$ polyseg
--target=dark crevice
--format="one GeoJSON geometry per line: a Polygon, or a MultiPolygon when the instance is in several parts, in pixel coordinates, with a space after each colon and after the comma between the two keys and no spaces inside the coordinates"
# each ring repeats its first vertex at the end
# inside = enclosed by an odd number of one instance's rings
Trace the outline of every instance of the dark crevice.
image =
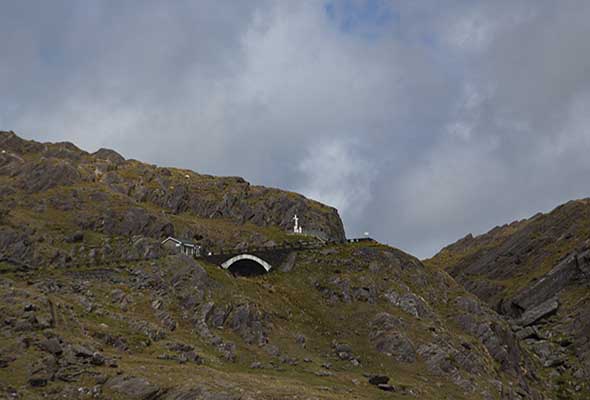
{"type": "Polygon", "coordinates": [[[235,262],[228,268],[232,275],[237,276],[255,276],[262,275],[267,273],[266,269],[260,264],[258,262],[248,259],[243,259],[235,262]]]}

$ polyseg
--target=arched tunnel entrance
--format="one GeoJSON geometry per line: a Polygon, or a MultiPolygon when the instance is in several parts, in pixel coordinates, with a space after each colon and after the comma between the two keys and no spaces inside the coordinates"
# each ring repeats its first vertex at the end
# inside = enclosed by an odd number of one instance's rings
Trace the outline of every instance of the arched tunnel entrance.
{"type": "Polygon", "coordinates": [[[233,257],[222,264],[222,268],[229,270],[233,274],[239,276],[252,276],[261,275],[269,272],[272,267],[269,263],[256,256],[248,254],[242,254],[233,257]]]}
{"type": "Polygon", "coordinates": [[[245,259],[234,262],[228,269],[233,275],[240,276],[255,276],[262,275],[267,273],[266,269],[260,264],[253,260],[248,259],[245,259]]]}

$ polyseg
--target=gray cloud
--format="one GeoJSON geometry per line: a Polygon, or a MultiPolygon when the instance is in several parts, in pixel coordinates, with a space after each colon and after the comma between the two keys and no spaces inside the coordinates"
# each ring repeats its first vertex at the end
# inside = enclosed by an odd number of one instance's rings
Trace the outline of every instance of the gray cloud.
{"type": "Polygon", "coordinates": [[[400,2],[352,1],[315,2],[238,1],[114,2],[17,2],[3,6],[0,22],[0,127],[39,140],[70,140],[91,151],[103,146],[117,149],[129,157],[216,174],[241,175],[254,182],[297,191],[339,207],[350,236],[367,231],[379,239],[424,257],[468,232],[480,233],[498,224],[546,210],[568,199],[589,195],[586,179],[590,170],[590,80],[590,55],[586,38],[590,36],[590,4],[583,1],[505,1],[400,2]]]}

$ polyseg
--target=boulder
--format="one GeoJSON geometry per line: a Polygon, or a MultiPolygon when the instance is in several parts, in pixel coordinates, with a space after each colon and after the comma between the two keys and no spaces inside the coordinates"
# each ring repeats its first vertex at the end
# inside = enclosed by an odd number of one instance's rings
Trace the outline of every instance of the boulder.
{"type": "Polygon", "coordinates": [[[264,328],[264,313],[259,310],[254,304],[242,304],[235,307],[227,318],[227,326],[235,332],[239,334],[246,343],[250,344],[255,343],[259,345],[262,345],[268,342],[267,334],[264,328]]]}
{"type": "Polygon", "coordinates": [[[403,310],[405,312],[417,318],[426,318],[431,317],[433,313],[425,300],[421,297],[409,292],[403,295],[398,294],[395,290],[390,290],[382,295],[388,302],[403,310]]]}
{"type": "Polygon", "coordinates": [[[80,173],[69,161],[52,158],[43,158],[36,162],[25,164],[23,168],[17,171],[19,177],[18,181],[21,188],[30,193],[45,191],[54,187],[71,185],[82,180],[80,173]]]}
{"type": "Polygon", "coordinates": [[[122,290],[117,288],[111,291],[111,299],[112,303],[117,304],[121,309],[125,311],[128,307],[131,302],[128,295],[122,290]]]}
{"type": "Polygon", "coordinates": [[[520,340],[529,339],[533,339],[538,340],[542,339],[542,336],[536,326],[528,326],[523,329],[517,330],[516,334],[515,332],[516,337],[520,340]]]}
{"type": "Polygon", "coordinates": [[[63,353],[63,349],[58,339],[54,338],[50,338],[42,341],[38,344],[41,349],[54,355],[60,355],[63,353]]]}
{"type": "Polygon", "coordinates": [[[76,357],[89,358],[93,356],[94,352],[86,347],[81,345],[73,345],[72,344],[71,349],[73,353],[76,357]]]}
{"type": "Polygon", "coordinates": [[[527,310],[545,304],[554,298],[558,292],[570,285],[574,284],[586,275],[584,272],[586,268],[590,272],[590,250],[581,253],[575,252],[571,254],[558,264],[549,272],[536,282],[522,291],[512,300],[512,304],[523,310],[527,310]]]}
{"type": "Polygon", "coordinates": [[[352,298],[356,301],[366,302],[370,304],[375,304],[377,297],[377,292],[376,287],[370,286],[368,287],[356,287],[352,289],[352,298]]]}
{"type": "Polygon", "coordinates": [[[398,306],[404,311],[409,314],[417,318],[431,317],[432,313],[429,306],[426,304],[425,300],[412,293],[407,293],[399,298],[398,302],[398,306]]]}
{"type": "Polygon", "coordinates": [[[246,397],[242,397],[238,395],[235,395],[224,392],[214,391],[210,389],[198,386],[199,387],[174,389],[164,395],[160,400],[233,400],[246,399],[246,397]]]}
{"type": "Polygon", "coordinates": [[[304,348],[305,348],[307,340],[306,336],[302,334],[298,334],[295,336],[295,340],[297,344],[304,348]]]}
{"type": "Polygon", "coordinates": [[[282,272],[288,272],[292,271],[295,265],[297,257],[297,253],[295,252],[291,252],[287,257],[285,261],[280,265],[279,270],[282,272]]]}
{"type": "Polygon", "coordinates": [[[83,241],[84,239],[84,232],[80,231],[77,231],[70,235],[65,238],[65,241],[69,243],[78,243],[83,241]]]}
{"type": "Polygon", "coordinates": [[[160,386],[151,383],[145,379],[140,377],[134,377],[121,375],[109,379],[104,386],[107,389],[129,400],[152,400],[157,398],[160,393],[160,386]]]}
{"type": "Polygon", "coordinates": [[[402,332],[398,330],[398,322],[396,318],[386,313],[381,313],[371,323],[371,331],[368,338],[378,352],[383,353],[392,357],[399,361],[410,363],[416,362],[416,351],[414,345],[410,339],[405,336],[402,332]]]}
{"type": "Polygon", "coordinates": [[[377,385],[386,384],[388,383],[390,379],[388,376],[380,375],[373,375],[369,377],[368,382],[373,385],[377,385]]]}
{"type": "Polygon", "coordinates": [[[392,392],[396,391],[396,389],[393,385],[387,384],[380,384],[376,386],[381,390],[385,391],[392,392]]]}
{"type": "Polygon", "coordinates": [[[91,357],[90,360],[91,364],[98,366],[101,366],[105,364],[106,360],[104,356],[100,353],[98,352],[94,352],[91,357]]]}
{"type": "Polygon", "coordinates": [[[457,369],[453,362],[457,351],[453,349],[447,344],[428,343],[420,346],[417,351],[421,359],[423,359],[427,366],[430,372],[436,375],[450,374],[455,373],[457,369]]]}
{"type": "Polygon", "coordinates": [[[559,307],[559,302],[556,298],[552,298],[544,302],[525,311],[521,317],[517,322],[520,325],[525,327],[536,323],[540,320],[548,317],[556,313],[559,307]]]}
{"type": "Polygon", "coordinates": [[[39,387],[47,385],[47,383],[55,378],[56,373],[58,370],[58,364],[57,359],[53,356],[48,356],[41,359],[36,359],[32,365],[31,365],[28,382],[31,386],[35,387],[39,387]]]}
{"type": "Polygon", "coordinates": [[[47,385],[49,379],[47,375],[39,373],[33,375],[31,375],[28,380],[29,384],[33,387],[42,387],[47,385]]]}
{"type": "Polygon", "coordinates": [[[10,363],[16,360],[16,357],[13,355],[1,354],[0,352],[0,368],[7,368],[10,363]]]}
{"type": "Polygon", "coordinates": [[[125,158],[115,151],[110,149],[102,148],[91,155],[97,159],[104,160],[114,165],[118,165],[124,162],[125,158]]]}
{"type": "Polygon", "coordinates": [[[480,318],[472,314],[464,313],[455,317],[455,320],[462,329],[478,338],[493,358],[500,363],[502,370],[511,372],[515,374],[519,374],[521,370],[520,368],[521,352],[516,338],[505,322],[498,319],[492,315],[488,314],[489,318],[480,318]]]}
{"type": "Polygon", "coordinates": [[[454,303],[457,308],[465,312],[476,315],[482,315],[482,309],[480,304],[478,300],[468,297],[464,296],[460,296],[455,299],[454,303]]]}

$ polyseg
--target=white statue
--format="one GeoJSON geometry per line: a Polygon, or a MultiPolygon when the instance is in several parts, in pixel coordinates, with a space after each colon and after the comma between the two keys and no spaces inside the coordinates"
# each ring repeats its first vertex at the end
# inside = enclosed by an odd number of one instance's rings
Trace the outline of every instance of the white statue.
{"type": "Polygon", "coordinates": [[[294,222],[294,226],[293,231],[294,233],[301,234],[302,232],[302,228],[303,227],[299,226],[299,219],[297,215],[296,214],[293,218],[294,222]]]}

